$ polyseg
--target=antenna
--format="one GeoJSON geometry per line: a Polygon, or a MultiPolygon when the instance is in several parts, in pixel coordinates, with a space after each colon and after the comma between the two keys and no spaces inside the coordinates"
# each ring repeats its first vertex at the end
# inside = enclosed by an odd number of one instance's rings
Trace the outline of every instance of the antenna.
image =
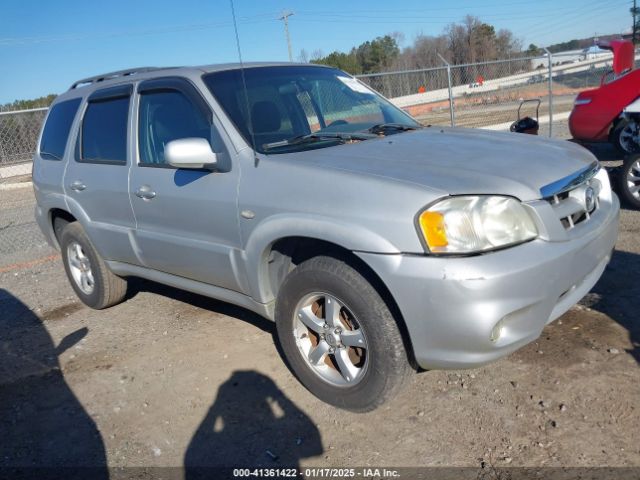
{"type": "Polygon", "coordinates": [[[289,61],[292,62],[293,60],[292,53],[292,49],[290,35],[288,25],[288,17],[292,16],[294,13],[290,11],[283,11],[282,15],[279,19],[284,21],[285,33],[287,41],[288,49],[289,61]]]}
{"type": "Polygon", "coordinates": [[[241,51],[234,4],[234,0],[230,0],[231,9],[234,27],[237,48],[240,66],[244,95],[246,104],[248,124],[248,128],[251,138],[254,157],[255,164],[257,167],[258,161],[257,152],[252,118],[250,105],[247,88],[244,68],[241,51]]]}

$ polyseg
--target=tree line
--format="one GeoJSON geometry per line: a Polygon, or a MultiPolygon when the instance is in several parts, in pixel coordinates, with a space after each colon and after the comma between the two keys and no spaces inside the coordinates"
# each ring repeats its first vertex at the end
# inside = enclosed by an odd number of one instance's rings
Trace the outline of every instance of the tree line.
{"type": "Polygon", "coordinates": [[[496,30],[494,26],[482,21],[477,17],[468,15],[461,22],[449,24],[440,35],[418,35],[412,44],[401,49],[400,45],[403,40],[403,35],[399,33],[389,34],[363,43],[347,52],[334,51],[327,55],[318,50],[309,55],[304,49],[300,54],[299,61],[334,66],[355,75],[397,70],[424,69],[443,65],[442,60],[438,57],[439,53],[451,64],[475,63],[521,56],[522,42],[508,29],[496,30]]]}
{"type": "Polygon", "coordinates": [[[58,96],[55,94],[50,94],[48,95],[29,100],[17,100],[0,105],[0,111],[6,111],[23,110],[36,108],[49,107],[54,100],[58,96]]]}
{"type": "MultiPolygon", "coordinates": [[[[579,39],[575,39],[550,45],[546,48],[552,53],[555,53],[573,50],[578,50],[588,48],[595,44],[597,40],[604,41],[616,39],[620,39],[620,35],[615,34],[611,35],[600,36],[596,38],[590,37],[579,39]]],[[[545,53],[543,49],[534,44],[530,44],[526,52],[532,56],[541,55],[545,53]]]]}

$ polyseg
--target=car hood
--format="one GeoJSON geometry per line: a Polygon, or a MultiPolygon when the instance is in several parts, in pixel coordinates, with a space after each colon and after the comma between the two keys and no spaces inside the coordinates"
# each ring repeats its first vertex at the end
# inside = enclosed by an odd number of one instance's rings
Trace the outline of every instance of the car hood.
{"type": "Polygon", "coordinates": [[[419,185],[443,194],[496,194],[513,196],[523,201],[541,198],[540,188],[586,167],[596,161],[595,157],[582,147],[567,141],[551,140],[531,135],[487,131],[474,129],[428,127],[423,129],[360,142],[282,155],[299,162],[316,164],[320,167],[371,175],[419,185]]]}
{"type": "Polygon", "coordinates": [[[635,50],[633,42],[626,40],[614,40],[610,41],[603,41],[598,43],[598,46],[603,49],[609,50],[613,52],[613,70],[616,75],[618,75],[628,70],[633,69],[635,57],[635,50]]]}

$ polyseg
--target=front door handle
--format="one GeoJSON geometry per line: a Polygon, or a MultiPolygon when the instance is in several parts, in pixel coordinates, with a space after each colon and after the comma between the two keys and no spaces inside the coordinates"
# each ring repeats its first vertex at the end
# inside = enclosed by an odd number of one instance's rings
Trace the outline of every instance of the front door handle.
{"type": "Polygon", "coordinates": [[[85,184],[80,181],[75,181],[70,184],[69,188],[75,191],[82,191],[86,189],[87,187],[85,184]]]}
{"type": "Polygon", "coordinates": [[[152,199],[156,196],[156,192],[152,190],[150,186],[146,185],[144,185],[140,187],[135,191],[135,195],[143,199],[148,200],[152,199]]]}

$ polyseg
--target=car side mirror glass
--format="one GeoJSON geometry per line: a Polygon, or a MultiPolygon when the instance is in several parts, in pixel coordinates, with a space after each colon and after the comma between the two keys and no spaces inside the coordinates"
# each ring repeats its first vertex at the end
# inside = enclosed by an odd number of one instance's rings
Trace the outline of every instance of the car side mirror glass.
{"type": "Polygon", "coordinates": [[[212,168],[216,166],[217,162],[217,155],[211,148],[209,141],[203,138],[185,138],[171,141],[166,144],[164,150],[165,160],[173,167],[187,169],[195,169],[212,168]]]}

